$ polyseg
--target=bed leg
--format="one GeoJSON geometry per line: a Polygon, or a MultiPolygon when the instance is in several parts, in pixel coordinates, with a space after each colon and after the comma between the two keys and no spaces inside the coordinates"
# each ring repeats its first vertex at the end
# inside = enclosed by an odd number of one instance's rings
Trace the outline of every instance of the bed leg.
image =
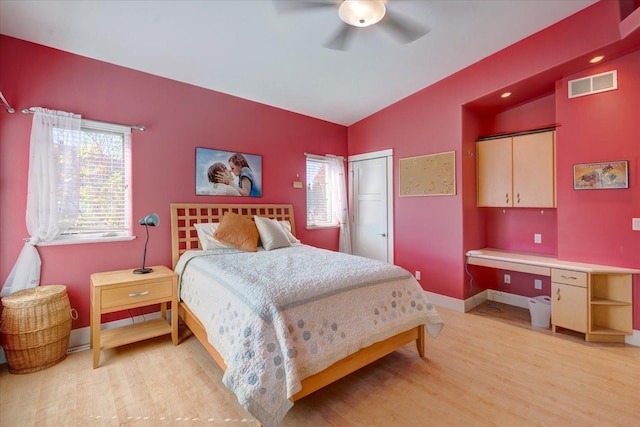
{"type": "Polygon", "coordinates": [[[420,357],[424,359],[426,352],[426,344],[425,325],[420,325],[419,328],[419,332],[418,337],[416,340],[417,349],[420,357]]]}

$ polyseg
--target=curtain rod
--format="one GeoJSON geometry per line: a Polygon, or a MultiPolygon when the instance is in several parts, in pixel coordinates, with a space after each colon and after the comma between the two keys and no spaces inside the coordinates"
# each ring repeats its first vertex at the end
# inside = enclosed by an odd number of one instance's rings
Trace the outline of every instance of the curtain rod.
{"type": "Polygon", "coordinates": [[[7,100],[6,99],[3,95],[1,91],[0,93],[0,98],[5,107],[6,111],[11,114],[15,113],[15,109],[11,107],[7,100]]]}
{"type": "Polygon", "coordinates": [[[303,154],[307,157],[314,158],[320,160],[326,159],[328,157],[340,159],[344,161],[345,161],[345,158],[343,156],[339,156],[331,154],[324,155],[318,155],[304,152],[306,153],[303,154]]]}
{"type": "MultiPolygon", "coordinates": [[[[133,130],[137,130],[143,132],[146,130],[146,126],[130,125],[113,123],[112,124],[130,128],[133,130]]],[[[26,108],[24,108],[20,111],[24,114],[34,114],[35,112],[30,109],[26,108]]],[[[87,119],[85,120],[89,120],[91,119],[87,119]]]]}

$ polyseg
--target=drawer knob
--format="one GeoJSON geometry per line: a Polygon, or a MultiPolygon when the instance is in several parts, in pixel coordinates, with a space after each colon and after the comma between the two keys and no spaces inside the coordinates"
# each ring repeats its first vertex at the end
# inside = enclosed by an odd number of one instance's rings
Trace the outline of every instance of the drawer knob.
{"type": "Polygon", "coordinates": [[[149,294],[149,291],[142,291],[144,292],[133,293],[129,293],[128,297],[135,297],[144,296],[149,294]]]}

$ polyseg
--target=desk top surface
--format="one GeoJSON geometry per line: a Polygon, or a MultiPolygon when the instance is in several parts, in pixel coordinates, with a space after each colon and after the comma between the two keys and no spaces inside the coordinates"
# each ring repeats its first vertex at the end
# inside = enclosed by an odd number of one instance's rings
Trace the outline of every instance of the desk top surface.
{"type": "Polygon", "coordinates": [[[569,261],[560,260],[553,256],[512,252],[488,248],[476,250],[469,250],[466,255],[470,258],[475,258],[492,260],[545,267],[567,269],[592,273],[612,273],[635,274],[640,274],[640,270],[628,268],[569,261]]]}

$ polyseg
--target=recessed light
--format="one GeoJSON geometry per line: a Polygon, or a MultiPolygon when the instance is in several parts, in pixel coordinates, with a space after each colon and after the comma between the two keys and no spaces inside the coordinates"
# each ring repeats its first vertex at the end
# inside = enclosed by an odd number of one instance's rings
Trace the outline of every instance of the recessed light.
{"type": "Polygon", "coordinates": [[[501,94],[501,98],[506,98],[510,96],[511,96],[512,93],[510,92],[503,92],[505,93],[501,94]]]}
{"type": "Polygon", "coordinates": [[[604,56],[600,55],[592,58],[589,62],[593,64],[602,61],[604,58],[604,56]]]}

